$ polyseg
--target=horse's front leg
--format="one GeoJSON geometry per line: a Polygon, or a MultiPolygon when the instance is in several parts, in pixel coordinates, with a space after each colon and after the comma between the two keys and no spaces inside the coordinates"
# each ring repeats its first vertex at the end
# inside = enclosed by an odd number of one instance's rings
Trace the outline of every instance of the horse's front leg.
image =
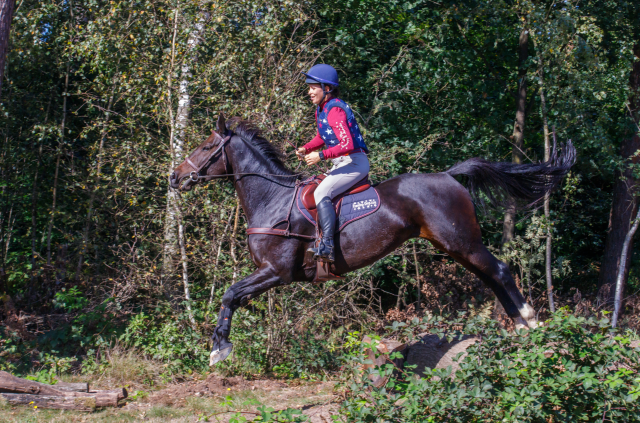
{"type": "Polygon", "coordinates": [[[210,366],[211,366],[225,359],[231,353],[233,345],[228,338],[230,334],[232,317],[235,310],[239,307],[246,304],[249,300],[256,297],[272,288],[282,284],[282,279],[270,265],[260,267],[257,271],[233,285],[227,290],[222,299],[222,305],[217,325],[212,336],[213,344],[213,348],[210,357],[210,366]]]}

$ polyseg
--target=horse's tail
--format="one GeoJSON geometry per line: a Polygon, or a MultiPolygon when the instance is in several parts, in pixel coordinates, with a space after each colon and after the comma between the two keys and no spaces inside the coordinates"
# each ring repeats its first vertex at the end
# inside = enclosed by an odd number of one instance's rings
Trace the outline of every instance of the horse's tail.
{"type": "Polygon", "coordinates": [[[492,162],[479,158],[473,158],[457,164],[444,172],[452,176],[462,176],[466,178],[467,187],[473,197],[482,204],[483,200],[478,193],[483,193],[494,206],[504,203],[505,196],[527,201],[529,206],[534,204],[554,190],[576,161],[576,151],[570,139],[562,148],[562,153],[558,157],[555,141],[549,161],[535,164],[517,164],[505,162],[492,162]]]}

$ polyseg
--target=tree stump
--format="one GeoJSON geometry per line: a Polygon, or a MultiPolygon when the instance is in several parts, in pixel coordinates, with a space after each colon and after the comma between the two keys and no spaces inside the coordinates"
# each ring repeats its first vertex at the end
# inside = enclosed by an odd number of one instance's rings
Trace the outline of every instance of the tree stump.
{"type": "Polygon", "coordinates": [[[477,337],[467,335],[458,340],[454,340],[450,343],[445,339],[441,339],[436,335],[427,333],[418,335],[421,339],[417,342],[411,344],[408,348],[407,358],[404,364],[418,366],[412,371],[416,374],[423,375],[426,368],[435,369],[441,369],[452,366],[452,377],[459,368],[459,364],[454,359],[459,353],[463,353],[459,360],[461,360],[465,357],[467,348],[479,340],[477,337]]]}
{"type": "MultiPolygon", "coordinates": [[[[365,364],[363,367],[365,371],[385,364],[388,363],[386,354],[389,354],[393,352],[403,352],[407,345],[397,341],[388,339],[382,339],[376,348],[381,355],[376,358],[376,354],[370,349],[366,349],[365,353],[368,359],[372,361],[372,364],[365,364]]],[[[379,388],[385,385],[390,378],[372,374],[368,377],[373,383],[374,387],[379,388]]],[[[402,369],[403,367],[404,358],[399,358],[391,361],[398,369],[402,369]]],[[[371,337],[365,336],[362,341],[369,344],[372,342],[371,337]]]]}

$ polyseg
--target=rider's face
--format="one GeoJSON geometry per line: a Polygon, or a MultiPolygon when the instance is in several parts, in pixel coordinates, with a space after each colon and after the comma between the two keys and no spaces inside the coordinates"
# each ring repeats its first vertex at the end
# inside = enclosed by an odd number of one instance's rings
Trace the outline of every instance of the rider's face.
{"type": "MultiPolygon", "coordinates": [[[[313,104],[318,105],[321,103],[323,97],[322,92],[322,88],[320,84],[308,84],[309,89],[308,93],[311,100],[313,104]]],[[[328,87],[325,88],[328,90],[328,87]]]]}

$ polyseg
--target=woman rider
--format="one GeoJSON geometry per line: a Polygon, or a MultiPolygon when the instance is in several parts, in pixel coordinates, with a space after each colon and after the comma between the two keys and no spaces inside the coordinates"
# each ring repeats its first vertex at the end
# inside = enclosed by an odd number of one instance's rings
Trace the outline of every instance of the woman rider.
{"type": "Polygon", "coordinates": [[[335,256],[333,238],[335,233],[336,215],[332,199],[365,178],[369,171],[368,151],[353,112],[348,104],[338,98],[339,94],[338,87],[339,83],[337,71],[331,65],[319,64],[312,67],[305,75],[309,89],[308,93],[312,102],[317,106],[315,114],[317,126],[317,134],[313,140],[297,150],[297,155],[302,158],[311,166],[322,160],[331,160],[333,166],[326,174],[326,178],[319,184],[314,193],[318,217],[318,223],[322,231],[322,238],[317,248],[308,249],[314,254],[314,258],[333,263],[335,256]],[[315,151],[324,147],[322,151],[315,151]]]}

